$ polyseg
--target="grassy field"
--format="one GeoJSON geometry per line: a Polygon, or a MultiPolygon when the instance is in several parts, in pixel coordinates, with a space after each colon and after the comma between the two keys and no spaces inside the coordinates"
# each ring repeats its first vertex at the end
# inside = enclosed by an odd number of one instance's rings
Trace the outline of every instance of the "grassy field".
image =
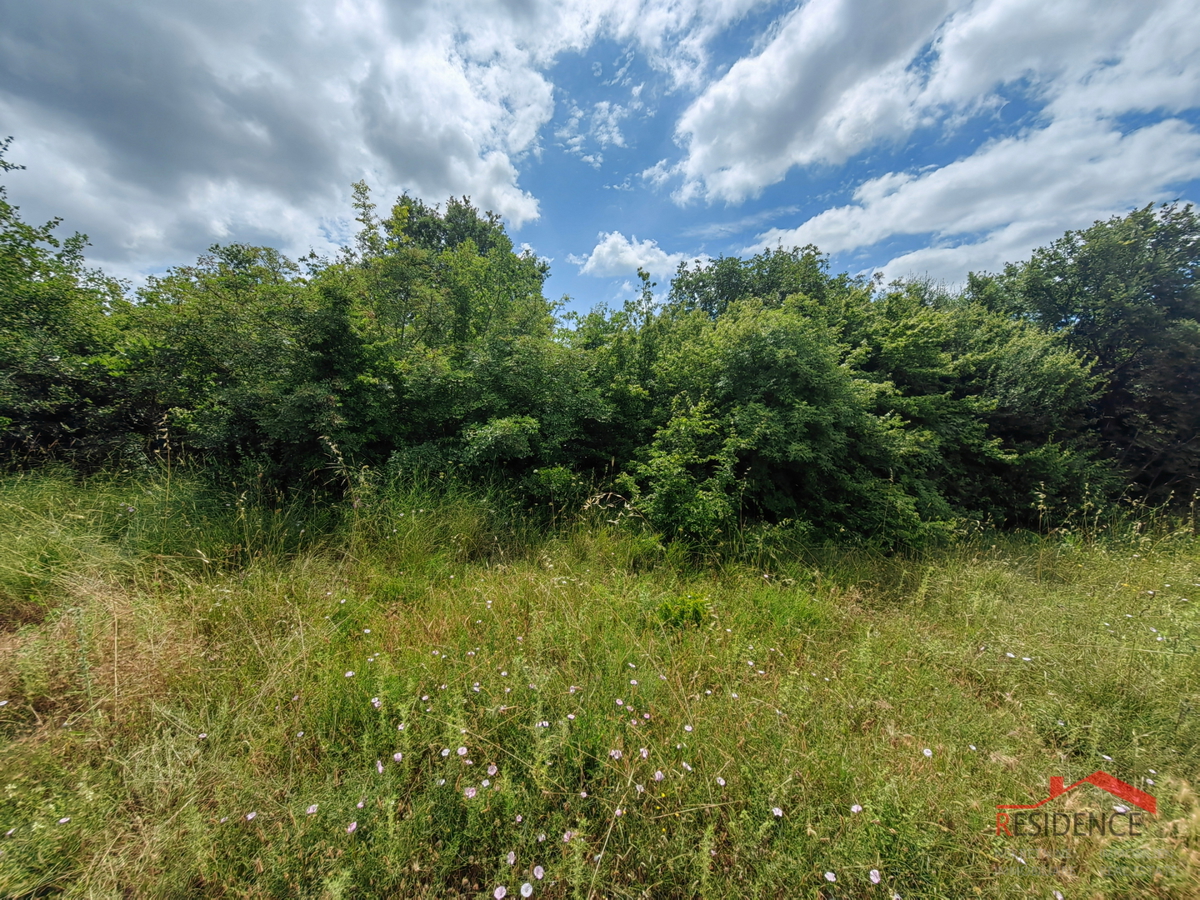
{"type": "MultiPolygon", "coordinates": [[[[535,529],[491,497],[445,488],[382,488],[341,509],[271,503],[239,486],[219,493],[168,475],[77,483],[63,476],[7,477],[0,485],[0,896],[700,898],[1200,897],[1200,662],[1200,542],[1165,521],[1086,526],[1042,536],[981,533],[946,548],[910,555],[791,546],[783,534],[758,533],[704,565],[603,509],[535,529]],[[1140,837],[997,837],[995,805],[1041,801],[1053,775],[1071,783],[1101,768],[1157,797],[1140,837]]],[[[1062,811],[1111,809],[1116,799],[1086,785],[1055,802],[1062,811]]]]}

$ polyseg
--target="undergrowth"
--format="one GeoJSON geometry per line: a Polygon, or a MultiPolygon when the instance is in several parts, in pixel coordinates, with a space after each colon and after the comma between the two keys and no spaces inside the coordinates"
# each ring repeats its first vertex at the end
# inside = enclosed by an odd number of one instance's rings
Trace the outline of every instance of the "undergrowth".
{"type": "MultiPolygon", "coordinates": [[[[758,532],[702,561],[602,508],[550,527],[532,525],[500,497],[441,483],[377,485],[338,505],[272,496],[251,484],[215,489],[179,471],[172,476],[75,480],[65,475],[10,476],[0,484],[0,833],[0,893],[5,896],[152,897],[789,897],[1195,897],[1200,889],[1197,853],[1200,675],[1196,657],[1200,554],[1194,535],[1162,518],[1093,520],[1046,535],[979,532],[920,555],[806,546],[781,533],[758,532]],[[1053,775],[1072,783],[1102,769],[1158,798],[1140,838],[1012,838],[996,834],[996,805],[1041,801],[1053,775]]],[[[1064,810],[1111,808],[1115,799],[1089,787],[1068,796],[1064,810]]]]}

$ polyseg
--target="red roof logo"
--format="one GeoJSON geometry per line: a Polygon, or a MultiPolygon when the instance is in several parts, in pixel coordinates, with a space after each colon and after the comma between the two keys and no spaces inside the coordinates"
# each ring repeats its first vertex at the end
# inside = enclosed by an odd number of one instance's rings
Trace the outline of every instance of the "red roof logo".
{"type": "Polygon", "coordinates": [[[1152,814],[1156,814],[1156,798],[1103,771],[1098,771],[1064,788],[1064,778],[1056,776],[1050,778],[1050,795],[1037,803],[1018,805],[997,805],[997,809],[1025,810],[1036,809],[1053,800],[1069,792],[1080,785],[1088,783],[1100,788],[1120,799],[1136,806],[1152,814]]]}

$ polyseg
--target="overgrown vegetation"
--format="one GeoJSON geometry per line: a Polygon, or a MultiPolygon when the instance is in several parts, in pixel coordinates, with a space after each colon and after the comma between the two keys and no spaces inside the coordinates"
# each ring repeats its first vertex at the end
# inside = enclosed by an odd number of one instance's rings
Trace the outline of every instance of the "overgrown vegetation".
{"type": "Polygon", "coordinates": [[[60,459],[85,468],[142,466],[168,453],[202,463],[221,480],[264,482],[283,491],[352,491],[353,479],[329,474],[368,468],[496,485],[551,517],[601,491],[622,496],[659,533],[703,551],[750,523],[785,525],[814,538],[892,547],[928,545],[964,528],[1045,526],[1083,505],[1128,495],[1151,504],[1189,502],[1200,484],[1200,298],[1196,286],[1200,230],[1191,206],[1150,207],[1068,236],[997,275],[974,275],[958,295],[918,282],[894,283],[830,274],[826,258],[813,246],[681,267],[665,297],[656,298],[651,281],[621,309],[566,315],[541,293],[547,267],[528,253],[517,254],[497,217],[454,199],[442,210],[404,196],[381,218],[365,184],[357,184],[354,203],[362,230],[338,258],[291,261],[272,249],[229,244],[146,284],[134,294],[83,266],[80,236],[57,245],[51,225],[32,228],[0,197],[0,455],[22,467],[60,459]]]}
{"type": "Polygon", "coordinates": [[[179,472],[172,478],[12,476],[0,487],[2,600],[10,617],[0,664],[2,767],[0,891],[4,896],[488,896],[528,884],[536,897],[893,897],[1034,896],[1193,897],[1197,886],[1197,625],[1200,555],[1190,528],[1096,520],[1043,537],[984,534],[917,555],[802,547],[779,528],[758,532],[720,566],[699,566],[632,520],[578,519],[552,530],[514,528],[504,500],[451,485],[377,484],[321,521],[314,506],[274,505],[241,490],[217,493],[179,472]],[[1051,774],[1073,781],[1102,767],[1158,796],[1158,814],[1139,840],[1016,840],[994,835],[995,804],[1040,800],[1051,774]],[[1072,874],[1048,877],[1028,848],[1071,853],[1072,874]]]}
{"type": "Polygon", "coordinates": [[[381,218],[362,183],[353,195],[361,232],[337,259],[290,260],[270,248],[222,245],[134,291],[84,266],[84,239],[25,224],[0,191],[0,825],[0,893],[5,896],[470,897],[1194,897],[1200,889],[1196,640],[1200,558],[1195,519],[1200,341],[1196,215],[1190,206],[1149,207],[1076,233],[953,294],[928,284],[836,276],[812,246],[681,267],[664,297],[648,279],[623,309],[568,315],[542,295],[546,266],[514,248],[497,217],[454,199],[442,210],[404,196],[381,218]],[[1139,838],[1020,842],[995,834],[995,804],[1040,800],[1050,777],[1083,778],[1101,767],[1158,797],[1153,824],[1139,838]]]}

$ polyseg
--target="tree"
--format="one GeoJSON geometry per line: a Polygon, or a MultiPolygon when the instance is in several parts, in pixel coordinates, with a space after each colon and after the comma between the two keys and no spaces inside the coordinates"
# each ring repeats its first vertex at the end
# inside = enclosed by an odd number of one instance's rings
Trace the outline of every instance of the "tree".
{"type": "Polygon", "coordinates": [[[984,301],[1029,318],[1043,329],[1062,335],[1067,345],[1086,355],[1103,384],[1090,409],[1105,451],[1149,500],[1160,501],[1171,495],[1188,498],[1200,488],[1200,291],[1196,279],[1200,266],[1200,225],[1192,206],[1173,203],[1155,210],[1152,205],[1066,235],[1048,247],[1037,250],[1027,262],[1008,265],[1000,277],[974,277],[970,289],[984,301]]]}

